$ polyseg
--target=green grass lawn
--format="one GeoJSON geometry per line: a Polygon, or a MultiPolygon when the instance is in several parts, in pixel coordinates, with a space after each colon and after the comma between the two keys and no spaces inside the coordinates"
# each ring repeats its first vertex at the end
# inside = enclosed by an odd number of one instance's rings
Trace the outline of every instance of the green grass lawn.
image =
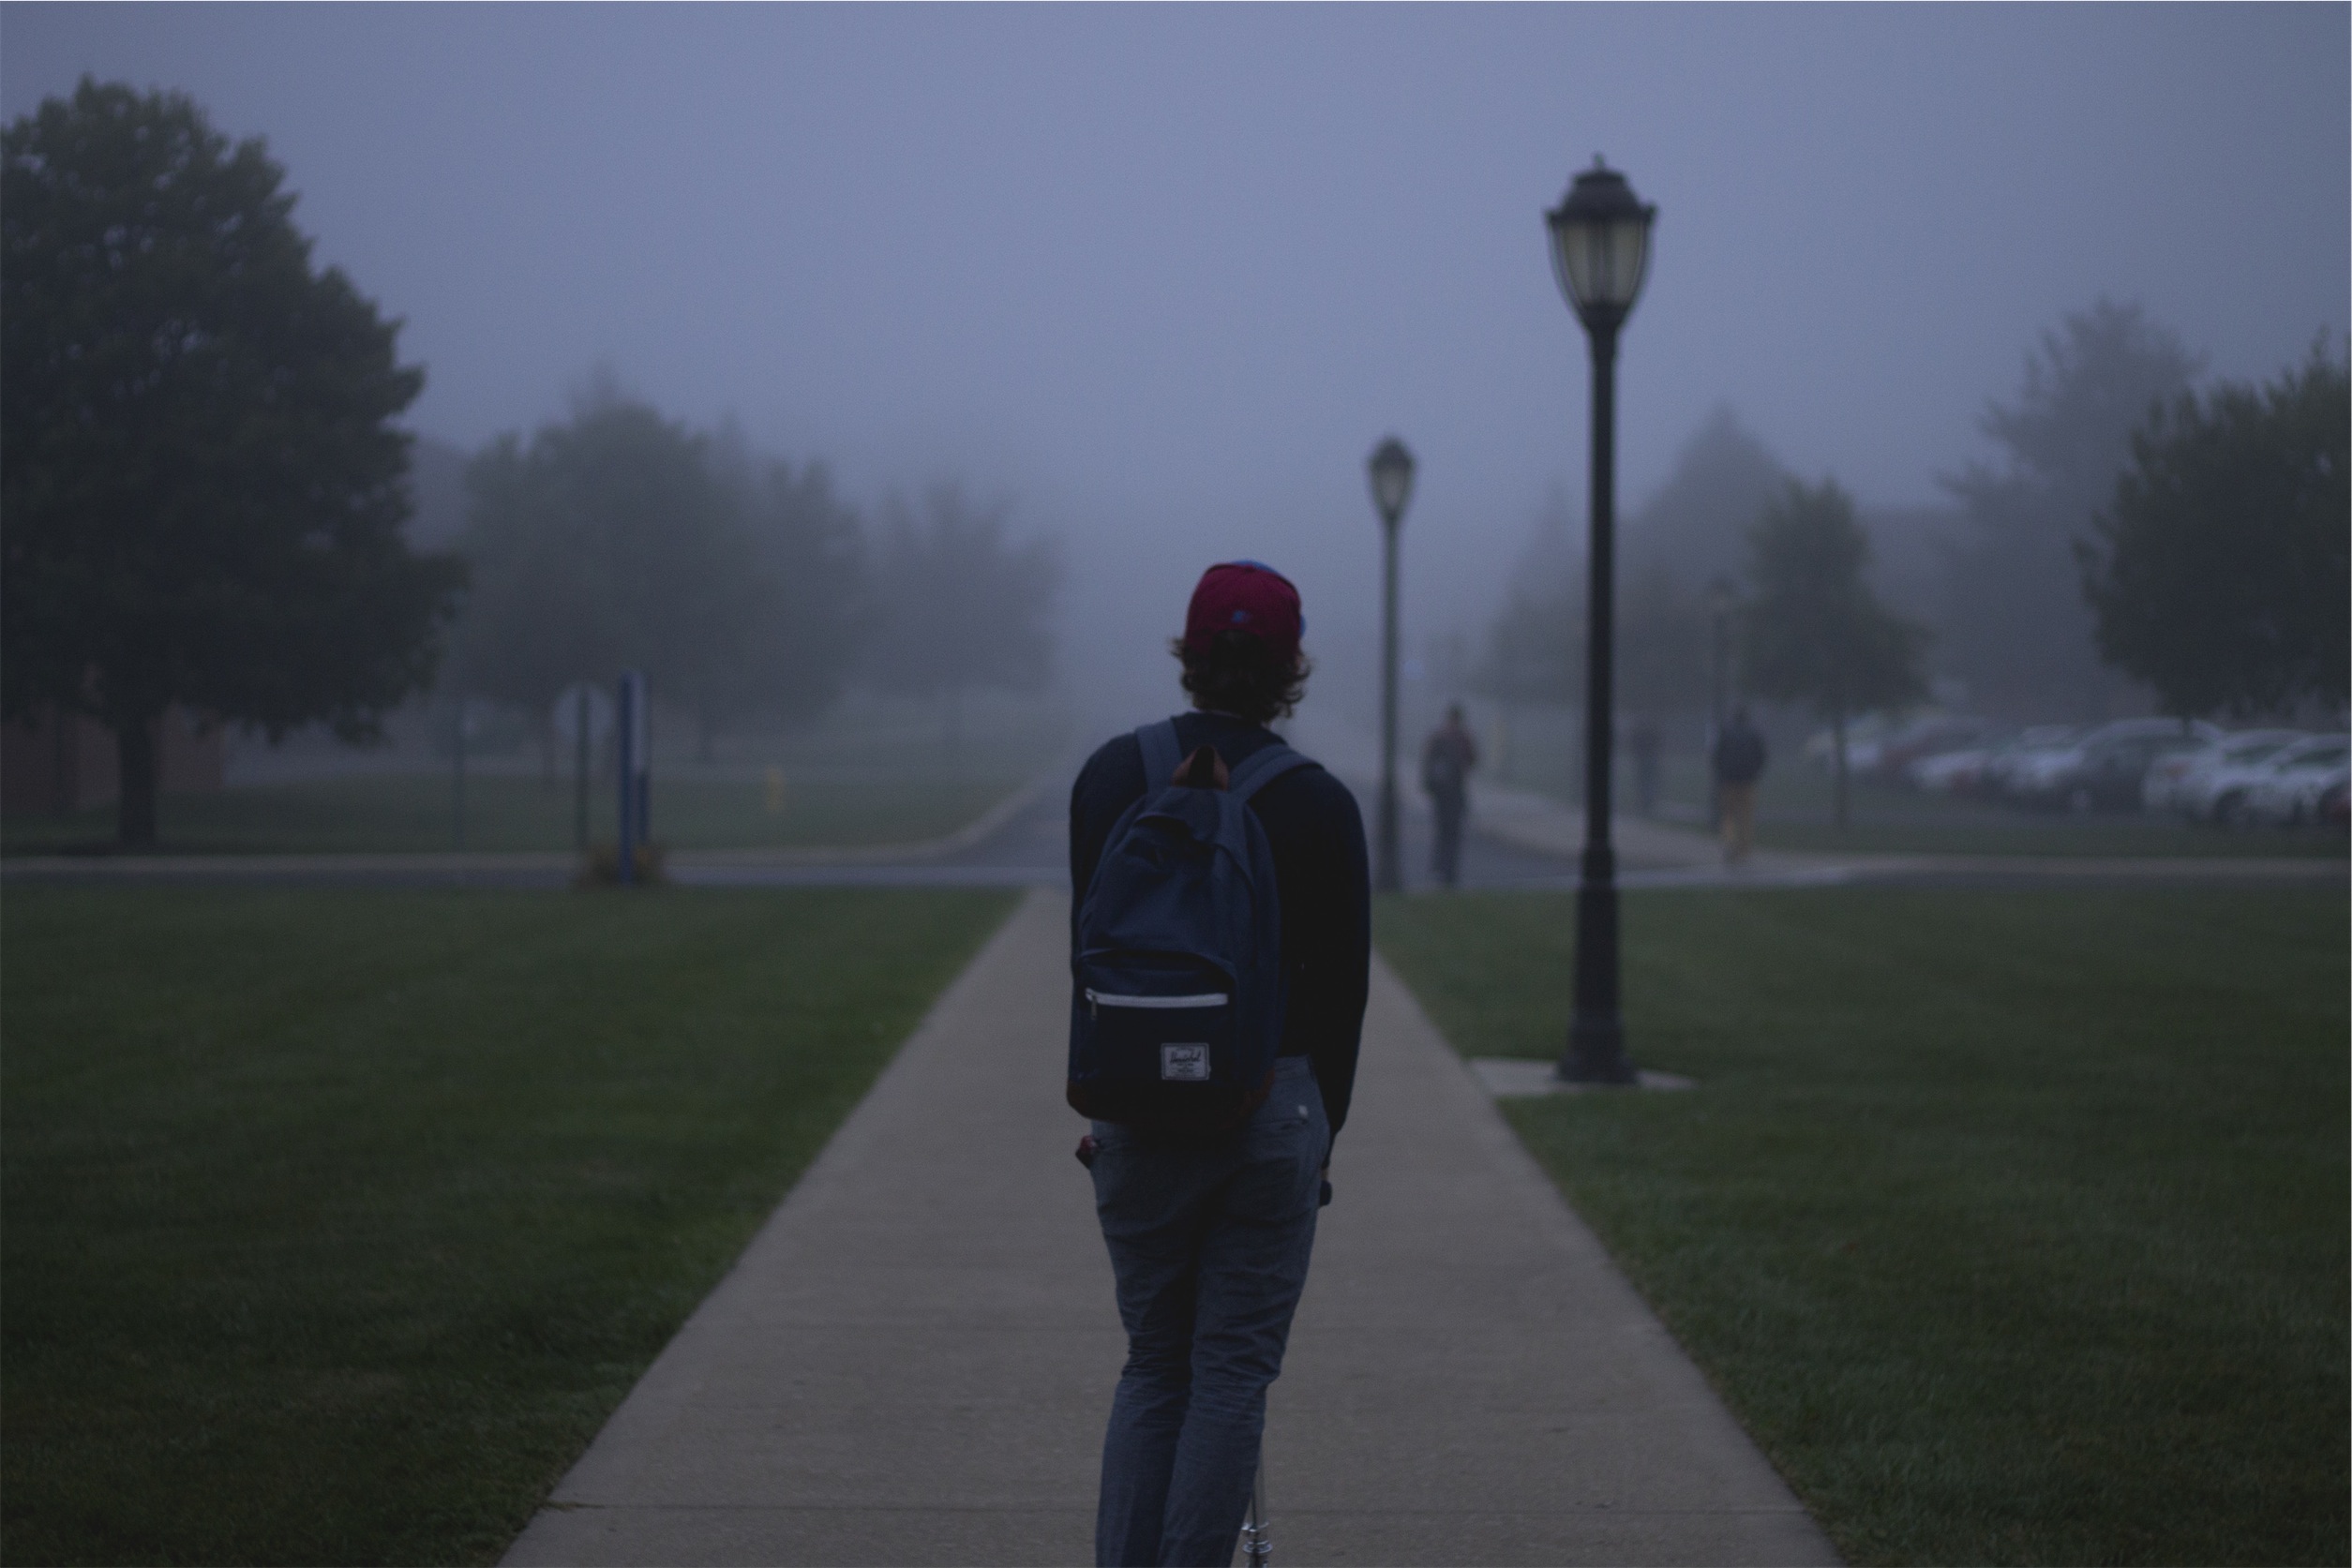
{"type": "MultiPolygon", "coordinates": [[[[1635,1060],[1698,1079],[1691,1093],[1592,1095],[1506,1102],[1511,1122],[1851,1561],[1876,1562],[2336,1562],[2347,1560],[2347,908],[2341,892],[1841,890],[1633,894],[1625,901],[1625,1015],[1635,1060]]],[[[1383,902],[1378,940],[1459,1048],[1471,1054],[1555,1056],[1564,1041],[1574,903],[1560,895],[1474,895],[1383,902]]]]}
{"type": "Polygon", "coordinates": [[[0,1083],[0,1266],[3,1270],[0,1555],[11,1562],[492,1562],[860,1096],[927,1005],[1009,907],[1000,892],[820,890],[648,895],[11,888],[0,911],[7,966],[0,1083]]]}
{"type": "MultiPolygon", "coordinates": [[[[656,778],[653,788],[653,835],[673,849],[789,847],[903,843],[942,836],[972,821],[1022,781],[1014,773],[798,773],[786,769],[780,808],[772,810],[764,778],[656,778]]],[[[159,837],[165,853],[294,853],[445,851],[455,846],[455,809],[449,774],[375,773],[164,796],[159,804],[159,837]]],[[[568,781],[551,788],[534,775],[475,772],[466,784],[466,847],[485,851],[569,851],[575,844],[576,802],[568,781]]],[[[15,815],[0,820],[0,854],[43,853],[102,844],[112,838],[115,823],[112,805],[60,817],[15,815]]],[[[599,785],[591,793],[591,836],[610,843],[614,804],[609,788],[599,785]]]]}

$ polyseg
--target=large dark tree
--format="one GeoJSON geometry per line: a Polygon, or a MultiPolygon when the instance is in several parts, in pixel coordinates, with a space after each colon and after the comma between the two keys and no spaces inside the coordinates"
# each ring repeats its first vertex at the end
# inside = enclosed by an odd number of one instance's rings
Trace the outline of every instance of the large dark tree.
{"type": "Polygon", "coordinates": [[[2224,383],[2202,399],[2190,393],[2157,410],[2133,439],[2133,458],[2090,539],[2078,545],[2085,591],[2095,613],[2100,649],[2113,664],[2153,687],[2167,709],[2185,718],[2223,710],[2241,717],[2314,699],[2339,711],[2347,700],[2347,665],[2352,662],[2352,575],[2346,547],[2352,539],[2352,404],[2345,366],[2316,345],[2308,362],[2267,388],[2224,383]]]}
{"type": "Polygon", "coordinates": [[[1989,707],[2023,717],[2075,718],[2105,709],[2120,694],[2098,657],[2073,547],[2113,496],[2118,476],[2131,457],[2130,436],[2156,403],[2177,397],[2195,374],[2199,362],[2171,332],[2137,307],[2103,300],[2045,335],[2014,403],[1989,406],[1979,426],[2001,450],[1999,465],[1974,464],[1941,482],[1962,507],[1966,523],[1946,559],[1940,620],[1944,661],[1989,707]]]}
{"type": "Polygon", "coordinates": [[[1050,539],[1015,542],[1009,533],[1010,506],[975,503],[959,485],[940,483],[924,491],[919,509],[893,496],[886,502],[875,562],[874,584],[878,624],[869,647],[868,668],[876,686],[887,692],[944,698],[944,731],[951,756],[958,743],[962,697],[976,687],[1030,691],[1044,684],[1051,672],[1050,620],[1060,575],[1058,550],[1050,539]]]}
{"type": "Polygon", "coordinates": [[[464,578],[455,559],[412,554],[402,538],[409,437],[391,423],[422,388],[422,372],[396,363],[396,331],[336,268],[314,271],[278,167],[257,140],[230,145],[188,98],[82,81],[70,99],[52,98],[0,133],[0,662],[9,717],[47,703],[96,716],[114,732],[120,759],[119,837],[142,844],[156,837],[157,724],[173,703],[272,735],[322,719],[349,739],[374,737],[385,710],[431,679],[437,637],[464,578]]]}
{"type": "Polygon", "coordinates": [[[1846,728],[1850,718],[1865,711],[1902,705],[1925,695],[1921,659],[1926,634],[1880,605],[1865,577],[1870,545],[1845,491],[1826,478],[1818,487],[1792,481],[1749,533],[1748,598],[1742,617],[1744,685],[1758,696],[1809,705],[1831,724],[1834,744],[1835,821],[1842,829],[1849,816],[1846,728]]]}

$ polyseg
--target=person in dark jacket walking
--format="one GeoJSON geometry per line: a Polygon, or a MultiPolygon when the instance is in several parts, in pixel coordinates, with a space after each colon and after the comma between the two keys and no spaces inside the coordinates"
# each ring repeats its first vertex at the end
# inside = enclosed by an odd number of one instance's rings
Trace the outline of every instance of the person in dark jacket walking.
{"type": "Polygon", "coordinates": [[[1479,760],[1476,741],[1466,724],[1461,706],[1450,704],[1445,723],[1428,738],[1422,753],[1421,774],[1424,790],[1431,798],[1434,818],[1433,874],[1441,885],[1451,889],[1458,884],[1462,833],[1468,809],[1467,778],[1479,760]]]}
{"type": "MultiPolygon", "coordinates": [[[[1368,986],[1371,894],[1362,824],[1353,794],[1317,765],[1282,773],[1249,799],[1266,835],[1277,883],[1286,1005],[1271,1093],[1243,1127],[1222,1138],[1188,1140],[1096,1121],[1085,1144],[1129,1348],[1103,1442],[1096,1542],[1099,1564],[1225,1564],[1231,1561],[1252,1489],[1268,1387],[1278,1375],[1306,1273],[1335,1140],[1348,1114],[1368,986]]],[[[1295,709],[1310,667],[1299,647],[1304,620],[1295,587],[1263,563],[1236,560],[1209,568],[1195,590],[1176,651],[1194,710],[1175,718],[1179,755],[1209,745],[1231,769],[1277,739],[1266,725],[1295,709]]],[[[1073,925],[1117,818],[1138,799],[1175,781],[1146,779],[1141,746],[1131,732],[1095,751],[1073,785],[1069,819],[1073,925]]]]}
{"type": "Polygon", "coordinates": [[[1719,794],[1722,839],[1726,864],[1737,864],[1745,860],[1753,848],[1757,784],[1769,760],[1764,738],[1751,724],[1745,706],[1735,707],[1715,743],[1712,761],[1719,794]]]}

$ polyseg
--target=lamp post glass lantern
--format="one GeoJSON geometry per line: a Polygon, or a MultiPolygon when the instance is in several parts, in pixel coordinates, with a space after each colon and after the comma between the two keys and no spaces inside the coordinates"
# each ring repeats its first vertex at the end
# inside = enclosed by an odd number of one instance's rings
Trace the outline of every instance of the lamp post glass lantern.
{"type": "Polygon", "coordinates": [[[1595,157],[1593,167],[1578,175],[1558,207],[1545,214],[1555,278],[1588,335],[1592,378],[1591,489],[1585,762],[1586,836],[1579,887],[1574,1008],[1568,1045],[1557,1071],[1570,1082],[1629,1085],[1637,1076],[1625,1050],[1620,1005],[1619,916],[1610,821],[1613,734],[1613,546],[1614,366],[1618,333],[1639,295],[1646,272],[1655,207],[1640,203],[1624,176],[1595,157]]]}
{"type": "Polygon", "coordinates": [[[1401,519],[1411,496],[1416,462],[1402,442],[1393,436],[1385,439],[1371,455],[1368,465],[1372,496],[1384,528],[1382,703],[1382,783],[1376,827],[1375,887],[1386,892],[1401,889],[1399,840],[1396,758],[1398,740],[1398,554],[1401,519]]]}

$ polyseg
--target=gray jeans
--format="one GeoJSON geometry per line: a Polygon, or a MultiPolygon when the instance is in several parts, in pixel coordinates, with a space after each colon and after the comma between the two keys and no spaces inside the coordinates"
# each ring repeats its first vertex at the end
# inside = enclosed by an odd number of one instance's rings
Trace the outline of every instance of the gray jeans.
{"type": "Polygon", "coordinates": [[[1271,1094],[1242,1132],[1208,1146],[1157,1141],[1122,1127],[1096,1122],[1095,1192],[1130,1346],[1104,1442],[1096,1547],[1099,1565],[1229,1564],[1250,1498],[1263,1428],[1266,1388],[1279,1374],[1291,1322],[1305,1281],[1318,1211],[1320,1169],[1330,1141],[1320,1092],[1306,1057],[1280,1058],[1271,1094]]]}

